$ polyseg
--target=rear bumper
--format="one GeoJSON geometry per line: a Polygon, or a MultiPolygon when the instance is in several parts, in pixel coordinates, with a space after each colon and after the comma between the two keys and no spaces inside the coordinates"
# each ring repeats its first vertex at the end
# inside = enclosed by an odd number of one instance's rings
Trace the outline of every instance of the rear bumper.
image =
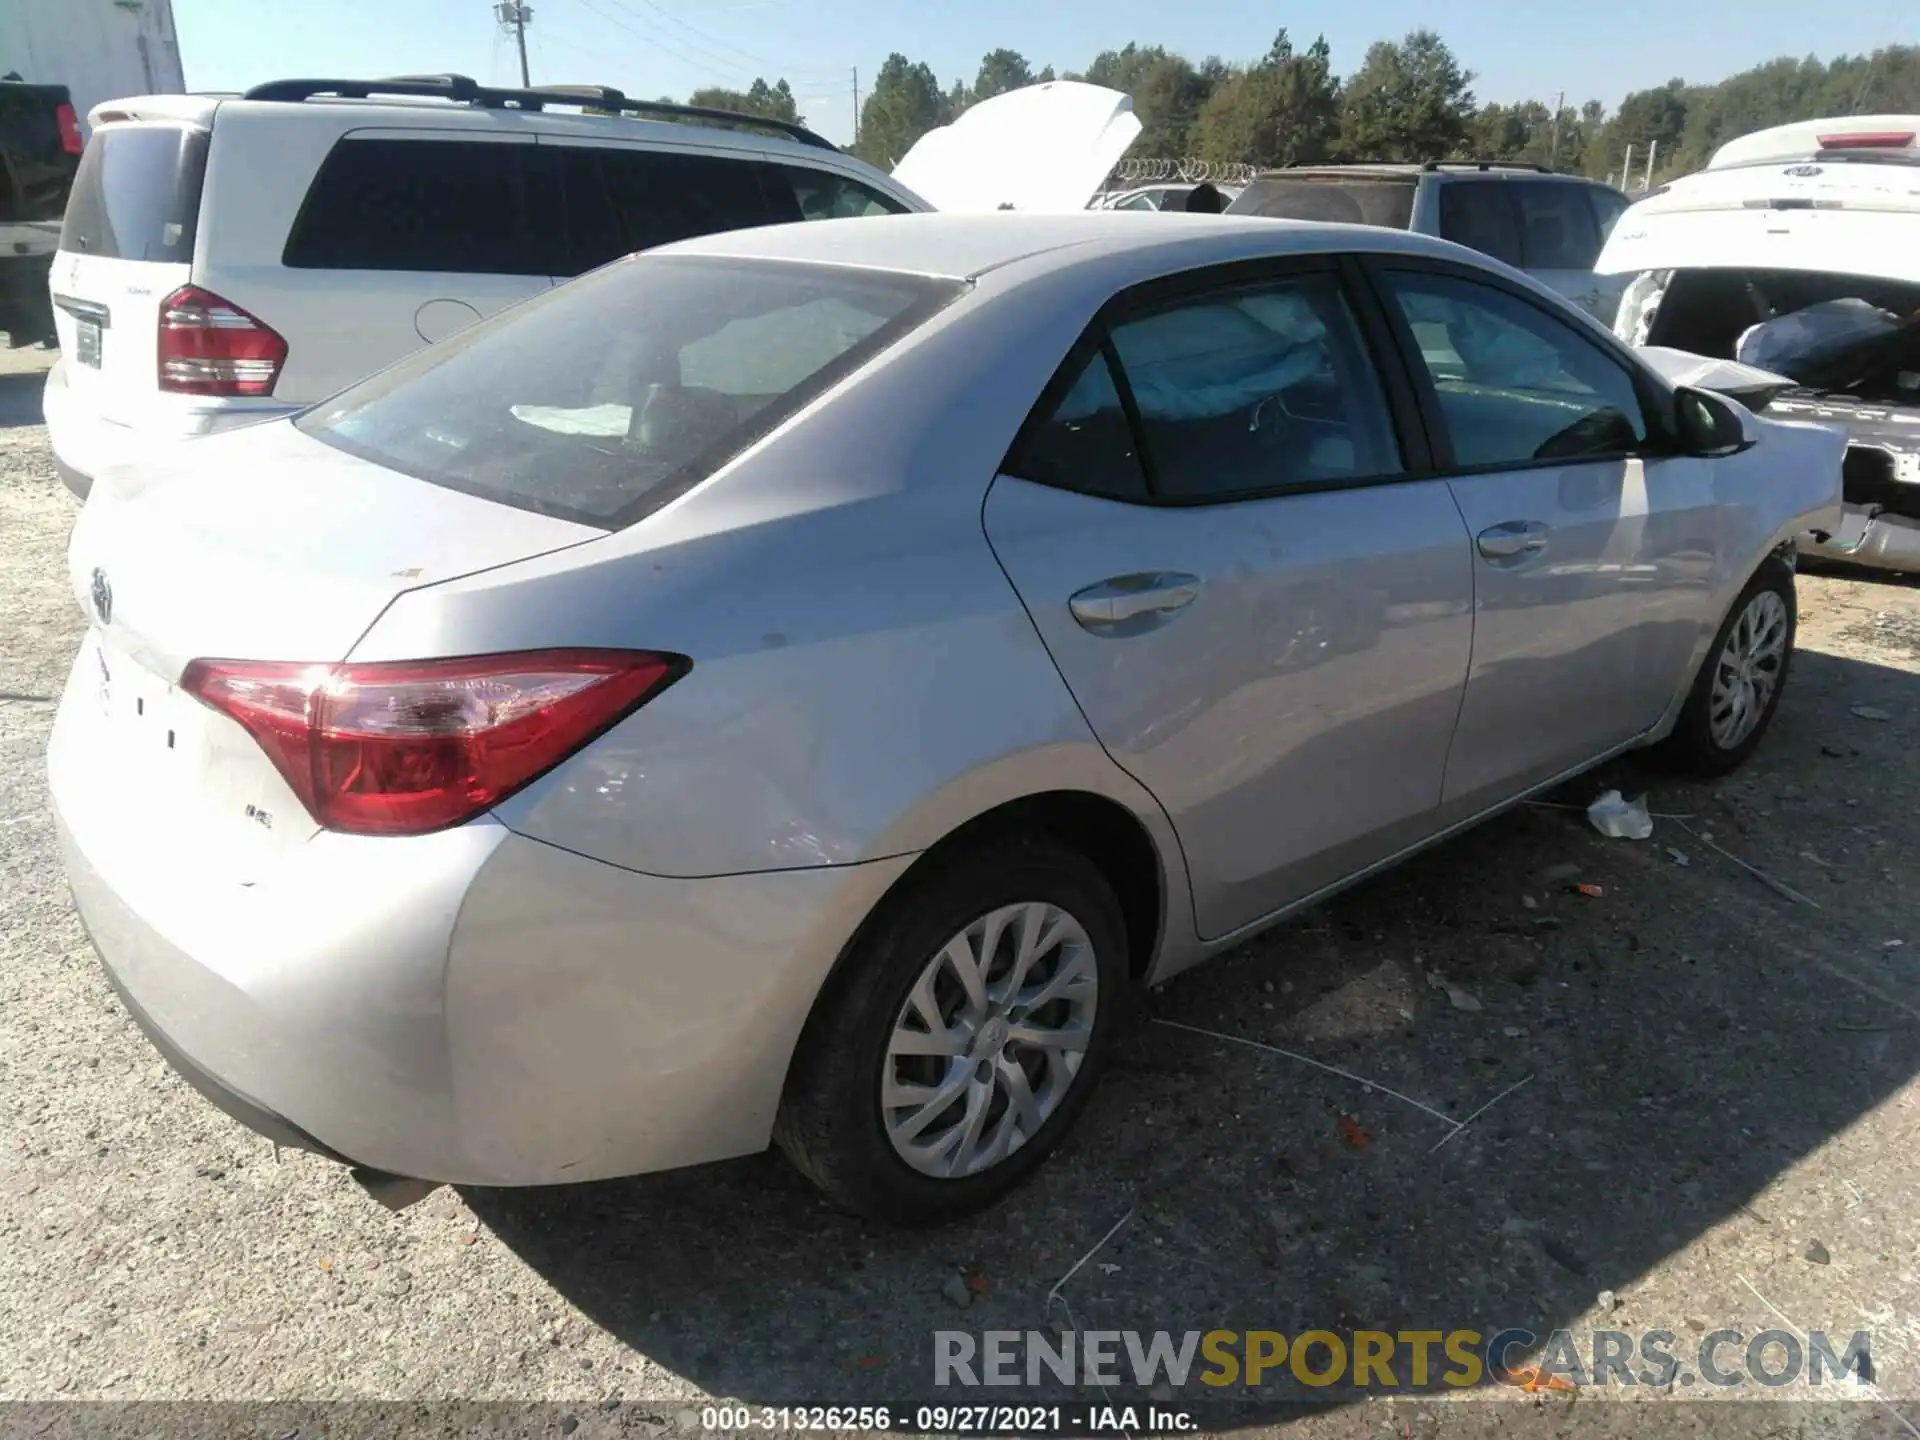
{"type": "Polygon", "coordinates": [[[181,404],[156,403],[139,424],[127,424],[107,418],[69,386],[65,357],[49,369],[43,396],[43,409],[57,473],[76,495],[85,500],[97,476],[110,468],[137,464],[153,458],[157,447],[297,414],[301,406],[270,401],[231,407],[179,397],[181,404]]]}
{"type": "Polygon", "coordinates": [[[49,777],[58,831],[75,904],[114,985],[158,1049],[202,1094],[253,1129],[278,1141],[393,1174],[456,1183],[523,1185],[606,1178],[753,1153],[767,1144],[792,1048],[825,975],[856,926],[909,861],[684,881],[635,874],[515,834],[489,817],[434,835],[397,840],[317,834],[243,880],[126,798],[127,778],[95,762],[84,681],[70,682],[49,748],[49,777]]]}

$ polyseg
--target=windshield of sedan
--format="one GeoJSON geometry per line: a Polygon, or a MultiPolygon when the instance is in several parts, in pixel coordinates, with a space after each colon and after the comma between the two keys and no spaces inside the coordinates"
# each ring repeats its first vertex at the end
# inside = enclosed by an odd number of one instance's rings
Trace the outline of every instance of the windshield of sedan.
{"type": "Polygon", "coordinates": [[[940,309],[964,288],[956,282],[836,266],[682,256],[642,256],[611,265],[434,345],[317,407],[294,422],[307,433],[349,453],[426,481],[543,514],[606,528],[628,525],[686,490],[940,309]]]}

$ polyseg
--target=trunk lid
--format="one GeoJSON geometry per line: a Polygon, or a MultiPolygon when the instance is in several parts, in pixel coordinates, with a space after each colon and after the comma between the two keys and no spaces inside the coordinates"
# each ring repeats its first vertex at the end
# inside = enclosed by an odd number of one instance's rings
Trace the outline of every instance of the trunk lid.
{"type": "Polygon", "coordinates": [[[158,397],[158,325],[162,301],[190,280],[209,137],[207,129],[177,119],[117,120],[102,124],[97,123],[74,180],[51,276],[56,328],[71,394],[92,412],[114,423],[134,424],[158,397]]]}
{"type": "Polygon", "coordinates": [[[398,474],[304,435],[289,422],[272,422],[177,444],[167,456],[138,468],[104,469],[76,522],[68,557],[76,599],[121,650],[170,682],[193,657],[326,662],[340,661],[396,594],[597,538],[604,530],[512,508],[398,474]],[[110,619],[101,625],[100,586],[107,588],[110,619]]]}
{"type": "Polygon", "coordinates": [[[241,725],[178,688],[182,670],[192,657],[327,662],[342,660],[389,601],[405,590],[600,537],[602,530],[513,509],[397,474],[343,453],[278,422],[179,444],[165,460],[131,470],[105,470],[77,519],[69,550],[70,581],[91,621],[63,699],[54,739],[64,773],[85,775],[62,796],[68,820],[90,845],[137,856],[144,847],[166,845],[193,853],[205,876],[247,885],[265,880],[319,829],[259,743],[241,725]]]}
{"type": "Polygon", "coordinates": [[[970,107],[954,123],[928,132],[898,161],[893,177],[941,211],[968,213],[1007,209],[1044,213],[1069,213],[1085,209],[1142,129],[1129,96],[1111,89],[1073,81],[1051,81],[1007,92],[970,107]]]}

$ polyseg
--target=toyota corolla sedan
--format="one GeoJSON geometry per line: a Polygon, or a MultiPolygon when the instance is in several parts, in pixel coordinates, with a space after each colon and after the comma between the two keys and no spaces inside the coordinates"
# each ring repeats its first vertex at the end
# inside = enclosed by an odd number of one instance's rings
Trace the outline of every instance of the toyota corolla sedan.
{"type": "Polygon", "coordinates": [[[952,1218],[998,1199],[1059,1145],[1111,1055],[1126,999],[1328,893],[1621,751],[1652,744],[1709,773],[1744,760],[1776,712],[1794,646],[1793,541],[1838,516],[1842,437],[1670,385],[1601,327],[1513,269],[1421,235],[1252,218],[1008,215],[840,220],[714,236],[621,260],[419,354],[294,418],[195,443],[183,468],[106,471],[72,535],[72,586],[91,624],[62,700],[48,765],[77,907],[128,1010],[195,1087],[261,1133],[390,1177],[520,1186],[618,1176],[780,1147],[838,1202],[904,1224],[952,1218]]]}

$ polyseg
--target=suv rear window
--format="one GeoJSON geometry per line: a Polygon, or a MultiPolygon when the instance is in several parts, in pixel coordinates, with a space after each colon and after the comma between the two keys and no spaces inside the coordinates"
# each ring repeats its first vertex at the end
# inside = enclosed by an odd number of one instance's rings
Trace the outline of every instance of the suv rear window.
{"type": "Polygon", "coordinates": [[[650,256],[614,264],[478,324],[349,389],[295,421],[300,429],[344,451],[423,480],[523,509],[609,529],[630,524],[686,490],[948,303],[965,288],[957,282],[844,267],[681,256],[650,256]]]}
{"type": "Polygon", "coordinates": [[[1345,176],[1285,177],[1269,176],[1255,179],[1226,208],[1226,214],[1371,225],[1404,230],[1411,224],[1417,182],[1413,177],[1345,176]]]}
{"type": "Polygon", "coordinates": [[[179,264],[191,263],[208,145],[206,132],[174,125],[110,125],[100,128],[87,143],[68,198],[59,249],[97,257],[179,264]]]}

